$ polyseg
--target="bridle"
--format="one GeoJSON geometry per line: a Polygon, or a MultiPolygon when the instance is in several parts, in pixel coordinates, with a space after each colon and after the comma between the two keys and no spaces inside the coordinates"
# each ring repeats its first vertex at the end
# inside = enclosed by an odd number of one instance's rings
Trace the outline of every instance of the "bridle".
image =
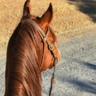
{"type": "Polygon", "coordinates": [[[54,46],[51,42],[50,44],[49,41],[48,42],[47,37],[50,31],[49,26],[47,29],[46,35],[40,26],[34,21],[29,19],[25,20],[23,20],[24,23],[24,21],[29,23],[35,27],[36,28],[39,35],[43,43],[43,51],[42,60],[41,64],[40,69],[42,68],[44,59],[45,49],[45,44],[46,42],[48,46],[48,50],[49,49],[51,53],[54,58],[53,66],[52,67],[54,66],[54,71],[52,75],[51,81],[51,85],[50,89],[49,96],[51,96],[52,89],[54,81],[55,70],[56,64],[58,61],[58,59],[54,52],[54,46]]]}

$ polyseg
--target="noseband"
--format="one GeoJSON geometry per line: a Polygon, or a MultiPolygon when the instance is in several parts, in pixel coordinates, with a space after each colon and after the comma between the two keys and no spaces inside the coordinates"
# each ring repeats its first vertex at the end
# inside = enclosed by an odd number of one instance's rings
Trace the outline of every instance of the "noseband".
{"type": "Polygon", "coordinates": [[[47,29],[46,35],[40,26],[35,22],[33,20],[27,19],[28,20],[24,20],[22,21],[28,22],[36,28],[39,35],[43,43],[43,53],[42,60],[41,64],[40,69],[42,68],[44,59],[45,49],[45,44],[46,42],[48,46],[48,50],[49,49],[51,53],[54,58],[53,66],[51,68],[54,66],[54,71],[52,75],[51,84],[49,95],[50,96],[51,96],[51,95],[53,84],[55,72],[55,67],[57,66],[55,66],[58,61],[58,59],[54,52],[54,45],[48,41],[46,37],[47,37],[50,31],[49,26],[47,29]]]}

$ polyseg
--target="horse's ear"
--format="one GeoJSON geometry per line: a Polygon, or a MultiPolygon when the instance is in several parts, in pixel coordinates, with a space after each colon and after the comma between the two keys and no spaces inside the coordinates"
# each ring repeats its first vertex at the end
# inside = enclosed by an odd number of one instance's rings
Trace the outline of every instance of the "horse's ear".
{"type": "Polygon", "coordinates": [[[26,0],[25,5],[24,3],[23,15],[23,16],[27,16],[27,15],[31,14],[31,9],[30,0],[26,0]]]}
{"type": "Polygon", "coordinates": [[[53,8],[51,2],[49,6],[49,7],[46,12],[42,15],[41,20],[41,25],[44,26],[45,24],[45,26],[51,23],[53,16],[53,8]]]}

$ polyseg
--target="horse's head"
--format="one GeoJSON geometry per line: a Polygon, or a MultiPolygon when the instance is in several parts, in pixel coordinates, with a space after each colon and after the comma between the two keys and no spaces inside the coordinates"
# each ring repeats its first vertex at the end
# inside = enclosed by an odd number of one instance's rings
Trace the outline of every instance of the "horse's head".
{"type": "Polygon", "coordinates": [[[45,35],[45,37],[44,38],[40,38],[44,40],[43,43],[44,43],[43,45],[41,41],[43,40],[39,41],[41,42],[41,44],[40,48],[42,53],[39,59],[41,58],[42,59],[40,64],[41,68],[41,71],[43,71],[47,69],[47,68],[51,68],[54,67],[54,60],[56,59],[60,60],[61,56],[59,50],[58,50],[56,45],[57,41],[57,38],[53,30],[51,29],[50,24],[52,20],[53,16],[53,10],[51,2],[49,6],[49,7],[45,13],[40,17],[32,15],[31,11],[30,0],[27,0],[25,3],[24,7],[22,20],[27,19],[29,19],[33,21],[38,25],[40,26],[43,31],[43,32],[45,35]]]}

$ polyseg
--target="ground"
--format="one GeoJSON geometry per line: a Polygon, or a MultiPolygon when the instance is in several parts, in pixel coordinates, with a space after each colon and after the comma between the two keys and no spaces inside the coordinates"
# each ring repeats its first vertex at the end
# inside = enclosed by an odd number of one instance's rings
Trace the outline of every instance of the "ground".
{"type": "MultiPolygon", "coordinates": [[[[96,96],[96,31],[90,31],[92,32],[88,32],[88,34],[83,37],[79,38],[79,39],[76,37],[70,41],[69,41],[65,43],[64,42],[60,43],[59,47],[62,57],[57,67],[56,66],[55,79],[55,83],[53,87],[52,96],[96,96]]],[[[48,96],[50,86],[50,82],[53,70],[48,70],[44,72],[42,76],[43,78],[43,96],[48,96]]],[[[62,40],[64,38],[61,38],[61,42],[62,40]]]]}
{"type": "MultiPolygon", "coordinates": [[[[41,15],[46,11],[48,7],[50,2],[52,2],[54,11],[54,17],[51,25],[57,36],[59,40],[59,48],[61,52],[62,57],[60,62],[56,69],[56,80],[53,91],[52,96],[95,96],[96,94],[95,89],[96,91],[96,86],[95,88],[96,82],[95,74],[96,72],[96,59],[95,61],[96,53],[95,55],[96,44],[95,40],[96,36],[96,1],[94,0],[35,0],[31,0],[32,12],[32,14],[39,16],[43,16],[41,15]]],[[[0,90],[0,96],[2,96],[4,92],[4,78],[5,70],[6,54],[6,50],[9,38],[19,22],[21,18],[22,14],[23,7],[25,0],[0,0],[0,90]]],[[[42,78],[43,76],[43,96],[47,96],[50,84],[50,80],[52,71],[48,70],[43,73],[42,78]]]]}

